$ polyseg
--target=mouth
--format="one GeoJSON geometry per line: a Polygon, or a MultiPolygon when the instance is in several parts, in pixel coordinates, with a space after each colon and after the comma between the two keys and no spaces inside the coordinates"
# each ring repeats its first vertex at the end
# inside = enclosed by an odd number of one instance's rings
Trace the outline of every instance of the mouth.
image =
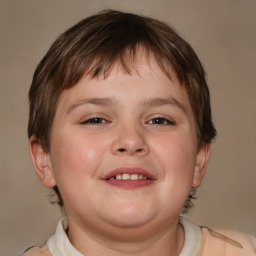
{"type": "Polygon", "coordinates": [[[136,173],[130,174],[126,173],[122,173],[124,174],[118,174],[107,179],[108,180],[145,180],[150,179],[146,176],[141,174],[136,173]]]}
{"type": "Polygon", "coordinates": [[[153,175],[149,173],[145,170],[141,168],[137,167],[122,167],[116,169],[112,171],[103,178],[104,181],[109,184],[112,185],[122,188],[129,189],[133,189],[142,187],[147,186],[151,184],[156,180],[153,176],[153,175]]]}

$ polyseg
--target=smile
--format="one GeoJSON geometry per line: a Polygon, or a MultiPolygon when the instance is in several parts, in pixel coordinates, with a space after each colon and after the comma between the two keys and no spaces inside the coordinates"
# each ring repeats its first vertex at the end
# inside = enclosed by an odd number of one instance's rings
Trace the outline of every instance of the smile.
{"type": "Polygon", "coordinates": [[[150,185],[156,181],[155,177],[151,174],[145,170],[139,167],[122,167],[115,169],[106,175],[103,179],[108,184],[116,186],[120,188],[129,189],[134,189],[139,188],[150,185]]]}
{"type": "Polygon", "coordinates": [[[141,174],[131,174],[125,173],[123,174],[118,174],[115,176],[110,177],[108,180],[116,180],[114,179],[119,180],[143,180],[150,179],[146,176],[141,174]]]}

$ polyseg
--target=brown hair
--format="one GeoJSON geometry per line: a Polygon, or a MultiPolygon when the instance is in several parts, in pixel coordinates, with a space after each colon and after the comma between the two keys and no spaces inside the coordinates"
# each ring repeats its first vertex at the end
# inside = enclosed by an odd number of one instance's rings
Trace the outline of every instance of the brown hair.
{"type": "MultiPolygon", "coordinates": [[[[199,147],[203,143],[210,143],[212,139],[217,135],[212,121],[209,90],[205,78],[205,72],[196,54],[187,42],[183,39],[168,25],[152,18],[111,10],[107,10],[87,18],[81,21],[59,36],[39,64],[34,74],[32,84],[29,93],[30,109],[28,129],[28,137],[35,135],[45,151],[50,151],[50,141],[51,129],[56,109],[58,99],[63,90],[73,87],[82,77],[85,73],[93,78],[103,74],[106,78],[114,66],[118,61],[125,72],[130,73],[132,65],[136,59],[136,54],[139,49],[143,49],[147,55],[153,56],[163,72],[171,79],[174,73],[181,85],[184,85],[188,94],[195,120],[199,147]]],[[[55,190],[61,199],[57,186],[55,190]]]]}

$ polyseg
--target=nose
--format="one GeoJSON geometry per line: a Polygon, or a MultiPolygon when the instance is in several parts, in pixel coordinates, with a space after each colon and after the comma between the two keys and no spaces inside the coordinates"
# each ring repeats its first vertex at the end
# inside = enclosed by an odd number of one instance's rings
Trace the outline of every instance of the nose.
{"type": "Polygon", "coordinates": [[[144,131],[138,127],[135,127],[131,125],[123,125],[117,129],[115,134],[114,136],[114,140],[111,147],[111,150],[114,155],[127,155],[146,156],[149,152],[149,146],[146,140],[146,136],[144,131]]]}

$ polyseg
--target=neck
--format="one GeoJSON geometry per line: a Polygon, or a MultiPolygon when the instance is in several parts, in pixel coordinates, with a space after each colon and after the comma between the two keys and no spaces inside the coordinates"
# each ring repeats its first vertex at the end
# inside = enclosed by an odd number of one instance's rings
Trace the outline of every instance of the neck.
{"type": "Polygon", "coordinates": [[[184,231],[182,227],[178,222],[178,220],[174,222],[164,223],[161,228],[159,225],[151,226],[150,229],[145,224],[146,227],[120,229],[115,227],[104,227],[104,230],[98,231],[88,225],[83,226],[69,219],[69,231],[68,235],[71,242],[75,248],[85,256],[91,255],[96,256],[129,256],[153,256],[157,255],[166,256],[175,256],[179,255],[182,249],[184,241],[184,231]]]}

